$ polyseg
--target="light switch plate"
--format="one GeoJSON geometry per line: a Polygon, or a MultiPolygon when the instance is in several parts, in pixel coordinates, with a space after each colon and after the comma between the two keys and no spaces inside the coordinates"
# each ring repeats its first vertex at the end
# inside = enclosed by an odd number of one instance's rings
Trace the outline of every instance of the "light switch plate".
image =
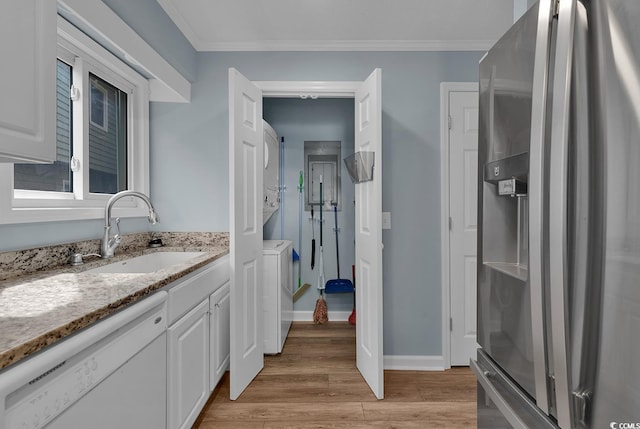
{"type": "Polygon", "coordinates": [[[382,215],[382,229],[391,229],[391,213],[389,212],[383,212],[382,215]]]}

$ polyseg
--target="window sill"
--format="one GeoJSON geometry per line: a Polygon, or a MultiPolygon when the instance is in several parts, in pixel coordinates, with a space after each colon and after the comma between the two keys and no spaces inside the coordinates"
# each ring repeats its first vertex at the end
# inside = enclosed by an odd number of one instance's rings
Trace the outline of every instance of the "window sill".
{"type": "MultiPolygon", "coordinates": [[[[31,223],[82,220],[100,219],[104,219],[105,213],[104,205],[99,206],[67,207],[16,207],[8,209],[2,209],[0,215],[0,224],[10,224],[31,223]]],[[[147,217],[149,212],[146,206],[138,206],[132,207],[114,207],[112,210],[112,218],[118,217],[122,218],[147,217]]]]}
{"type": "MultiPolygon", "coordinates": [[[[104,219],[105,213],[105,206],[111,195],[91,195],[91,199],[82,200],[68,199],[48,199],[14,198],[13,183],[13,170],[11,164],[7,165],[0,165],[0,183],[7,183],[11,186],[0,187],[0,225],[79,220],[104,219]]],[[[134,198],[123,198],[116,203],[112,210],[112,217],[130,218],[135,217],[148,217],[148,209],[143,202],[134,198]]],[[[148,190],[142,188],[141,192],[148,194],[148,190]]]]}

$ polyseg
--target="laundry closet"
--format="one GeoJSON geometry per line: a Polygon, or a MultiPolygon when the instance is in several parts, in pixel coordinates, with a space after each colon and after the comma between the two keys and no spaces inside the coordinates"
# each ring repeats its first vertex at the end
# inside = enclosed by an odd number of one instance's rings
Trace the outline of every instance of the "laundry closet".
{"type": "MultiPolygon", "coordinates": [[[[340,278],[352,280],[352,267],[355,262],[355,228],[354,185],[342,160],[354,153],[354,98],[263,98],[263,116],[265,123],[265,156],[263,226],[265,273],[278,271],[269,265],[280,263],[288,252],[295,261],[290,272],[283,265],[280,271],[290,284],[292,293],[307,282],[311,286],[296,296],[292,315],[287,304],[277,304],[272,292],[265,293],[265,311],[269,314],[275,307],[279,314],[268,316],[279,318],[278,327],[273,321],[269,323],[278,332],[271,332],[272,328],[265,326],[265,353],[279,353],[283,344],[274,349],[273,343],[278,336],[283,343],[288,329],[287,320],[311,320],[315,305],[319,295],[320,219],[319,176],[323,175],[322,250],[325,282],[338,277],[336,250],[336,220],[337,216],[340,278]],[[312,270],[312,241],[315,237],[314,266],[312,270]]],[[[354,307],[354,295],[350,293],[323,294],[328,308],[330,321],[347,321],[354,307]]],[[[265,278],[265,291],[275,291],[269,283],[276,280],[265,278]]]]}

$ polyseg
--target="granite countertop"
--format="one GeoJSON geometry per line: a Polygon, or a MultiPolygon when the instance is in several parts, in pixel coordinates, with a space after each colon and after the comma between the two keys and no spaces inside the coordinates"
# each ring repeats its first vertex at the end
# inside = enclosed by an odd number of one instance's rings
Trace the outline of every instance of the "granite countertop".
{"type": "MultiPolygon", "coordinates": [[[[93,259],[80,266],[61,265],[41,268],[32,272],[25,272],[0,281],[0,369],[5,368],[89,325],[151,294],[155,291],[227,254],[229,249],[228,235],[222,234],[208,241],[196,240],[168,240],[170,245],[155,249],[131,247],[110,260],[93,259]],[[93,268],[144,254],[164,251],[201,251],[205,253],[189,260],[152,273],[90,273],[84,272],[93,268]]],[[[14,267],[21,258],[27,260],[31,257],[12,252],[10,256],[3,255],[5,264],[8,258],[14,258],[14,267]]],[[[46,254],[48,249],[39,249],[38,255],[46,254]]]]}

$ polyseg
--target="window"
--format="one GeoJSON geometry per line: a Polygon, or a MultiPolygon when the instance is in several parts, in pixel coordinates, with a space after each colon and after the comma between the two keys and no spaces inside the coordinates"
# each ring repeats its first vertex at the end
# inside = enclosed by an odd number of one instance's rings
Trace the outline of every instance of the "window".
{"type": "Polygon", "coordinates": [[[92,74],[89,74],[90,89],[89,160],[89,184],[90,192],[112,194],[127,189],[126,172],[127,150],[127,94],[115,86],[92,74]],[[94,113],[99,119],[99,123],[94,122],[94,113]]]}
{"type": "Polygon", "coordinates": [[[107,91],[103,85],[101,84],[99,79],[92,75],[90,79],[90,122],[91,126],[99,128],[106,132],[108,131],[108,121],[107,117],[108,113],[107,98],[107,91]]]}
{"type": "MultiPolygon", "coordinates": [[[[56,160],[51,164],[9,164],[0,166],[0,188],[9,187],[9,189],[0,189],[0,198],[11,200],[10,207],[0,206],[0,223],[9,223],[102,218],[106,201],[112,194],[128,189],[148,193],[148,81],[64,20],[58,20],[58,53],[56,83],[57,92],[56,129],[56,160]]],[[[137,200],[121,200],[113,215],[119,217],[146,215],[146,208],[140,206],[137,200]]]]}

